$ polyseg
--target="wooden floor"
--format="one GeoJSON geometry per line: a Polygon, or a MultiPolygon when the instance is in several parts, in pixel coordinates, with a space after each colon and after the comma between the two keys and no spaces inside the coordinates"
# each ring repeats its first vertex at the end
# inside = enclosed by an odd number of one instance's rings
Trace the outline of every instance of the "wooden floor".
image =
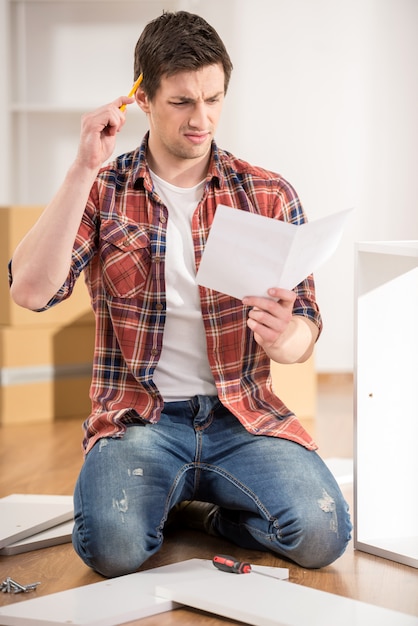
{"type": "MultiPolygon", "coordinates": [[[[241,550],[219,539],[188,530],[181,530],[167,536],[161,551],[146,563],[143,570],[191,558],[211,559],[215,553],[231,553],[238,558],[255,563],[289,568],[291,582],[352,598],[413,615],[418,617],[418,570],[358,551],[354,551],[351,543],[344,555],[332,565],[320,570],[307,570],[265,553],[241,550]]],[[[53,424],[19,425],[0,428],[0,497],[15,493],[25,493],[70,495],[82,461],[80,444],[81,440],[81,427],[79,421],[66,421],[53,424]]],[[[13,595],[0,593],[0,606],[103,580],[100,576],[88,569],[75,554],[70,543],[20,555],[0,557],[0,582],[9,576],[21,583],[42,582],[37,590],[28,594],[13,595]]],[[[352,457],[352,386],[350,380],[324,380],[320,384],[315,434],[323,457],[352,457]]],[[[236,622],[189,609],[181,609],[129,623],[139,626],[215,626],[219,624],[238,624],[236,622]]],[[[352,485],[346,485],[343,490],[348,501],[352,504],[352,485]]]]}

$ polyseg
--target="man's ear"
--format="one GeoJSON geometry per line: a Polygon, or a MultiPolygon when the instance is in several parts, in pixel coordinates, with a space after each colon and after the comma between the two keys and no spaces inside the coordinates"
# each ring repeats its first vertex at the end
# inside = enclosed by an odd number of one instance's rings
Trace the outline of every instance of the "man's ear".
{"type": "Polygon", "coordinates": [[[139,86],[135,93],[135,99],[138,105],[145,113],[149,113],[149,101],[147,96],[141,87],[142,86],[139,86]]]}

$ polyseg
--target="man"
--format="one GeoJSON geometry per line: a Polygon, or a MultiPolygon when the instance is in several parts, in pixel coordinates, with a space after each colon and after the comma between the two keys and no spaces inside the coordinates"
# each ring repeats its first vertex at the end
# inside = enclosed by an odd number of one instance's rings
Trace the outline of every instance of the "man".
{"type": "Polygon", "coordinates": [[[214,138],[233,66],[227,52],[215,30],[201,18],[186,12],[166,13],[146,26],[135,49],[135,79],[142,73],[144,79],[133,98],[123,97],[83,117],[79,151],[60,189],[39,220],[16,250],[10,266],[11,295],[18,304],[34,310],[46,309],[68,297],[78,276],[84,271],[96,318],[96,341],[91,391],[92,411],[85,423],[85,459],[75,490],[74,547],[84,562],[108,578],[132,572],[161,547],[164,527],[171,512],[181,510],[191,523],[243,547],[270,550],[305,567],[322,567],[340,556],[349,540],[351,528],[346,505],[337,484],[316,451],[315,444],[286,406],[272,392],[269,373],[270,359],[283,363],[303,362],[310,356],[322,326],[311,276],[291,292],[272,284],[268,299],[249,295],[242,301],[196,285],[195,276],[218,203],[298,224],[306,220],[295,190],[279,175],[251,166],[217,147],[214,138]],[[124,106],[135,101],[148,118],[149,131],[139,148],[102,167],[110,156],[125,119],[124,106]]]}

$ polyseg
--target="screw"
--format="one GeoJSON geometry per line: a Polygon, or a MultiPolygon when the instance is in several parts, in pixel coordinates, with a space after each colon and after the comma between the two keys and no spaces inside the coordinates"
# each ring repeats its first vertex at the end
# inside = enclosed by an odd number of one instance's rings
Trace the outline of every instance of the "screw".
{"type": "Polygon", "coordinates": [[[17,582],[10,578],[8,578],[10,586],[10,592],[13,588],[13,593],[17,593],[24,592],[26,591],[26,587],[17,582]]]}
{"type": "Polygon", "coordinates": [[[16,593],[27,592],[35,589],[41,582],[37,582],[26,585],[23,585],[14,580],[10,577],[8,577],[0,584],[0,590],[4,593],[16,593]]]}
{"type": "Polygon", "coordinates": [[[36,583],[32,583],[25,586],[25,592],[33,590],[37,588],[37,586],[41,584],[40,582],[34,582],[36,583]]]}

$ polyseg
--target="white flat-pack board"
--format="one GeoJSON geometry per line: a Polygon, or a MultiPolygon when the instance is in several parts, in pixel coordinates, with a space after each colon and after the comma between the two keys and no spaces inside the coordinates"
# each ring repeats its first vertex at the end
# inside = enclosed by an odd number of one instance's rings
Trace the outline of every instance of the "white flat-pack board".
{"type": "Polygon", "coordinates": [[[62,523],[69,521],[73,518],[73,500],[71,496],[23,494],[12,494],[0,499],[0,548],[4,547],[62,523]]]}
{"type": "Polygon", "coordinates": [[[177,608],[178,604],[166,599],[155,597],[155,587],[159,584],[165,584],[172,580],[192,579],[205,571],[205,561],[196,559],[106,580],[96,583],[36,598],[32,598],[14,605],[0,607],[0,626],[59,626],[71,624],[73,626],[114,626],[177,608]]]}
{"type": "Polygon", "coordinates": [[[418,617],[404,614],[329,593],[259,575],[254,572],[244,575],[235,575],[216,570],[215,571],[186,581],[177,581],[173,577],[171,584],[159,585],[156,589],[157,595],[188,606],[256,626],[342,626],[418,626],[418,617]]]}
{"type": "Polygon", "coordinates": [[[72,532],[74,525],[73,521],[63,523],[41,532],[30,536],[26,538],[8,545],[0,549],[0,555],[9,556],[53,546],[71,542],[72,538],[72,532]]]}

